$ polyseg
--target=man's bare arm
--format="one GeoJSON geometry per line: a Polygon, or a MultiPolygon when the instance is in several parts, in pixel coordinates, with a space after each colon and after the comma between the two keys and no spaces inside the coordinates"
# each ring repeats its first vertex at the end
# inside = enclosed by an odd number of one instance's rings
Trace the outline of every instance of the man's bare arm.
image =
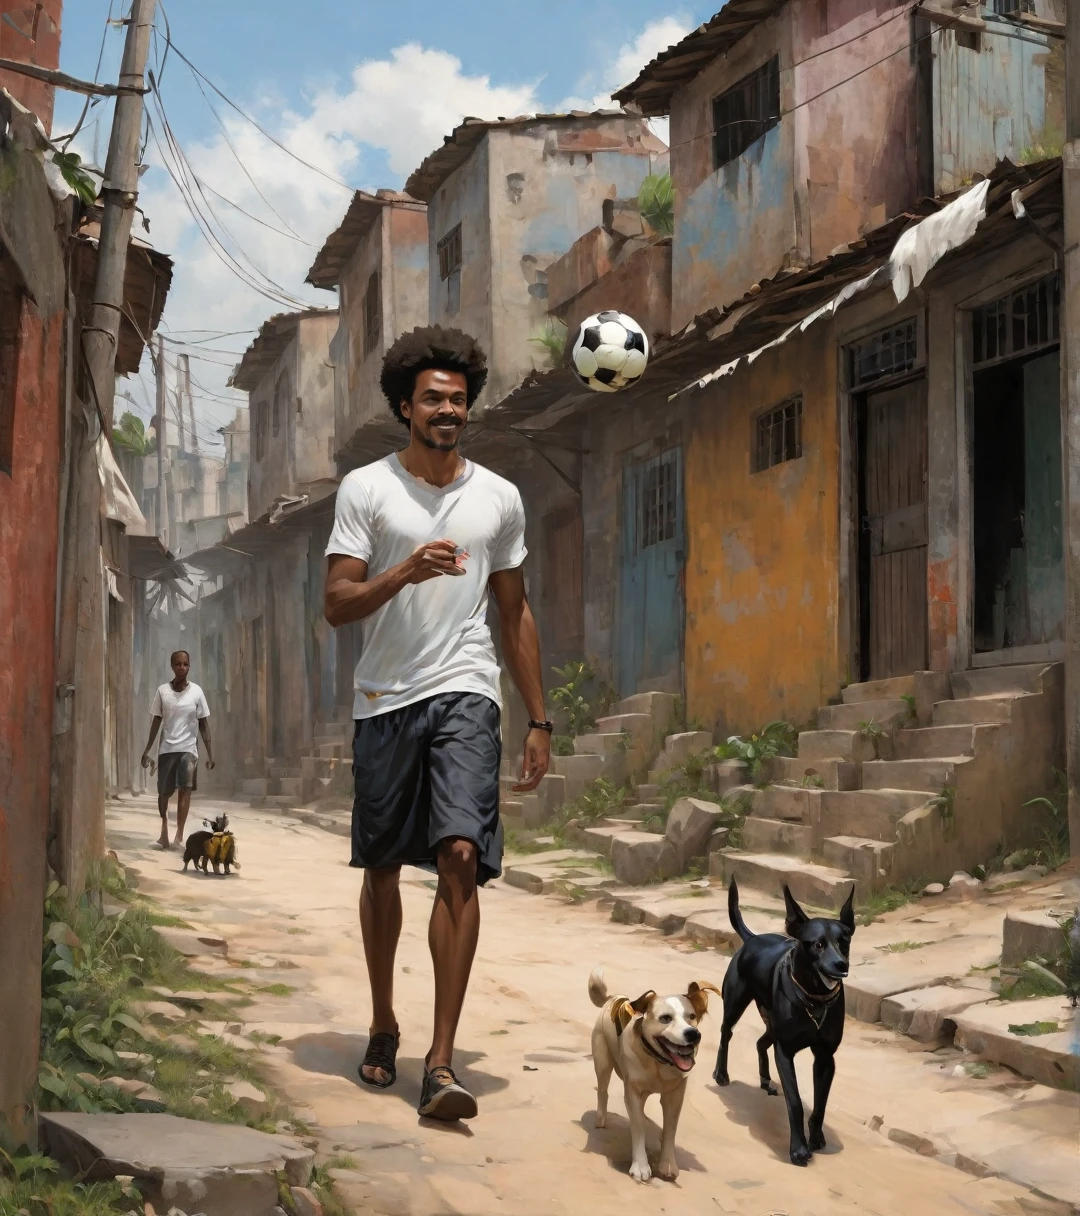
{"type": "Polygon", "coordinates": [[[365,619],[395,596],[407,585],[424,582],[436,577],[462,573],[455,560],[455,543],[449,540],[440,540],[421,546],[405,561],[368,580],[366,561],[338,554],[329,556],[324,605],[324,617],[334,627],[365,619]]]}
{"type": "MultiPolygon", "coordinates": [[[[489,586],[498,607],[503,655],[531,720],[540,721],[545,717],[541,656],[535,621],[526,597],[523,570],[519,568],[491,574],[489,586]]],[[[513,787],[516,792],[527,792],[536,788],[546,773],[550,763],[550,733],[543,730],[530,730],[525,740],[521,782],[513,787]]]]}
{"type": "Polygon", "coordinates": [[[161,716],[155,714],[152,718],[148,741],[141,759],[142,768],[149,767],[151,749],[158,733],[162,720],[161,716]]]}
{"type": "Polygon", "coordinates": [[[208,718],[203,718],[199,720],[199,731],[206,749],[207,759],[207,768],[212,769],[216,766],[213,758],[211,737],[208,718]]]}

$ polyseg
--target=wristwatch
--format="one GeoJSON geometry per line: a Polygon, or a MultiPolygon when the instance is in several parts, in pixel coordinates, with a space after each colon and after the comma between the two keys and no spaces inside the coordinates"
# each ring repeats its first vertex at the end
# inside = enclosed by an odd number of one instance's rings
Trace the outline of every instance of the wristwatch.
{"type": "Polygon", "coordinates": [[[528,723],[530,730],[539,730],[544,731],[550,734],[554,732],[554,724],[549,720],[537,721],[531,719],[528,723]]]}

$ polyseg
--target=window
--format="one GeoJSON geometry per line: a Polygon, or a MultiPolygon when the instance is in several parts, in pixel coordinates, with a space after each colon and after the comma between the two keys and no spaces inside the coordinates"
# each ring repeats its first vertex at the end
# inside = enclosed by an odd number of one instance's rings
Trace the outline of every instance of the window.
{"type": "Polygon", "coordinates": [[[1001,15],[1010,15],[1020,13],[1035,13],[1035,5],[1034,0],[994,0],[993,7],[995,13],[1001,15]]]}
{"type": "Polygon", "coordinates": [[[641,490],[640,506],[641,514],[639,525],[640,548],[644,549],[674,539],[676,535],[677,511],[677,465],[673,459],[662,459],[652,463],[646,468],[641,490]]]}
{"type": "Polygon", "coordinates": [[[13,469],[17,379],[18,375],[19,337],[22,311],[22,293],[12,264],[0,251],[0,473],[10,475],[13,469]]]}
{"type": "Polygon", "coordinates": [[[972,311],[973,366],[977,367],[1026,354],[1057,344],[1060,339],[1060,285],[1058,275],[1054,274],[972,311]]]}
{"type": "Polygon", "coordinates": [[[381,332],[381,307],[380,274],[376,271],[371,274],[368,281],[363,304],[364,348],[364,353],[367,354],[374,350],[379,344],[381,332]]]}
{"type": "Polygon", "coordinates": [[[918,363],[918,321],[914,317],[877,333],[850,348],[849,384],[852,389],[859,388],[876,381],[912,370],[918,363]]]}
{"type": "Polygon", "coordinates": [[[282,420],[288,405],[289,389],[289,382],[287,373],[283,372],[279,375],[275,388],[273,401],[272,432],[275,437],[279,434],[282,420]]]}
{"type": "Polygon", "coordinates": [[[734,160],[780,121],[780,77],[779,56],[774,56],[769,62],[723,94],[713,100],[714,168],[719,168],[734,160]]]}
{"type": "Polygon", "coordinates": [[[753,472],[760,472],[783,462],[799,458],[802,454],[801,433],[802,411],[802,397],[796,397],[759,416],[756,422],[755,446],[753,472]]]}
{"type": "Polygon", "coordinates": [[[258,462],[265,459],[267,448],[268,418],[270,409],[269,402],[264,399],[254,403],[255,451],[255,457],[258,462]]]}
{"type": "Polygon", "coordinates": [[[448,314],[453,315],[457,313],[460,303],[460,274],[462,263],[462,248],[461,227],[459,223],[437,243],[437,249],[441,281],[446,284],[445,306],[448,314]]]}

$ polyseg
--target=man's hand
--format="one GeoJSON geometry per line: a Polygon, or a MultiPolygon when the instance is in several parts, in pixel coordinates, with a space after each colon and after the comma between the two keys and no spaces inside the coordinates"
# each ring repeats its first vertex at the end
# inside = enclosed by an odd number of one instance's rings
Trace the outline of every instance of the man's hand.
{"type": "Polygon", "coordinates": [[[408,582],[416,584],[445,575],[462,575],[466,572],[460,562],[466,555],[458,555],[458,548],[453,541],[445,539],[424,544],[417,548],[406,562],[408,582]]]}
{"type": "Polygon", "coordinates": [[[215,762],[212,758],[208,758],[206,764],[206,768],[209,770],[213,770],[215,767],[215,762]]]}
{"type": "Polygon", "coordinates": [[[141,760],[141,768],[148,769],[151,765],[151,761],[149,751],[143,753],[141,760]]]}
{"type": "Polygon", "coordinates": [[[531,729],[525,738],[520,782],[512,787],[514,793],[527,793],[537,788],[549,768],[550,758],[551,735],[545,730],[531,729]]]}

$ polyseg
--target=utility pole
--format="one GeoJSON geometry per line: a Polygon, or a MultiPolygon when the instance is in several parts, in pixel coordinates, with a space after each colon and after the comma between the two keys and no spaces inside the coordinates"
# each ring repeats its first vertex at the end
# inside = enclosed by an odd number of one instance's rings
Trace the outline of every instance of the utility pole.
{"type": "Polygon", "coordinates": [[[1063,150],[1063,220],[1064,226],[1063,285],[1064,323],[1062,329],[1063,381],[1062,421],[1065,497],[1066,581],[1065,730],[1067,754],[1068,812],[1071,856],[1080,859],[1080,4],[1072,0],[1067,5],[1066,48],[1066,140],[1063,150]]]}
{"type": "Polygon", "coordinates": [[[164,338],[158,333],[157,338],[156,382],[156,410],[155,425],[157,437],[157,486],[156,531],[165,548],[168,549],[168,535],[165,500],[165,452],[166,442],[165,397],[166,393],[165,374],[164,338]]]}
{"type": "Polygon", "coordinates": [[[88,325],[83,336],[92,385],[92,395],[106,430],[112,430],[116,359],[128,249],[139,183],[139,151],[144,108],[142,91],[157,0],[133,0],[118,84],[123,90],[117,97],[101,195],[103,206],[94,292],[88,325]]]}
{"type": "Polygon", "coordinates": [[[191,385],[190,362],[189,355],[185,353],[181,357],[183,365],[183,386],[189,410],[192,445],[193,452],[198,453],[200,448],[196,425],[193,395],[191,385]]]}

